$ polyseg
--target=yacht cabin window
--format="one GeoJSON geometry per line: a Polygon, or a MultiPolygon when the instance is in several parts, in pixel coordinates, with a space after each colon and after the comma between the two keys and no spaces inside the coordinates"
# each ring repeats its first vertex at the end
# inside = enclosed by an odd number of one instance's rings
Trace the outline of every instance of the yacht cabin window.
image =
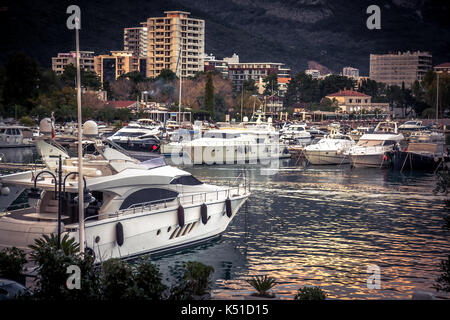
{"type": "Polygon", "coordinates": [[[170,183],[171,184],[192,185],[199,185],[204,184],[196,178],[190,175],[188,176],[182,176],[174,178],[170,183]]]}
{"type": "Polygon", "coordinates": [[[123,202],[120,207],[120,210],[126,209],[133,205],[135,205],[152,202],[152,204],[162,203],[165,201],[170,202],[178,197],[178,192],[171,190],[164,189],[158,188],[147,188],[135,192],[129,195],[123,202]]]}

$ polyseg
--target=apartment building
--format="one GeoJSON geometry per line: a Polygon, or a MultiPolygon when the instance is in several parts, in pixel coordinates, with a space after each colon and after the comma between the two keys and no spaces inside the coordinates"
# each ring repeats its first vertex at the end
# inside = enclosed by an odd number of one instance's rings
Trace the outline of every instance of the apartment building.
{"type": "Polygon", "coordinates": [[[140,70],[140,62],[138,56],[134,55],[132,51],[111,51],[111,55],[100,55],[94,57],[94,67],[95,71],[99,76],[102,84],[105,81],[113,82],[120,76],[129,72],[138,71],[140,70]]]}
{"type": "Polygon", "coordinates": [[[342,75],[350,78],[358,79],[359,77],[359,69],[351,67],[344,67],[342,73],[342,75]]]}
{"type": "Polygon", "coordinates": [[[156,77],[164,69],[169,69],[175,72],[179,53],[181,53],[177,75],[181,75],[184,77],[194,76],[197,72],[204,70],[204,66],[205,30],[205,21],[200,19],[189,18],[190,13],[182,11],[165,11],[166,17],[158,17],[148,18],[145,24],[148,30],[147,33],[147,77],[156,77]]]}
{"type": "Polygon", "coordinates": [[[273,73],[276,73],[279,87],[279,95],[283,95],[287,90],[287,86],[291,78],[291,70],[282,63],[267,63],[258,62],[254,63],[228,63],[228,77],[232,82],[234,91],[240,91],[244,81],[252,79],[254,80],[258,88],[259,93],[262,94],[264,83],[264,78],[273,73]]]}
{"type": "Polygon", "coordinates": [[[204,55],[204,72],[213,71],[219,71],[224,79],[228,79],[228,64],[231,63],[239,63],[239,57],[237,54],[233,54],[233,56],[224,58],[222,60],[216,59],[215,55],[209,54],[211,55],[204,55]]]}
{"type": "MultiPolygon", "coordinates": [[[[59,75],[63,73],[66,66],[70,64],[76,66],[76,51],[71,51],[66,53],[58,53],[56,57],[52,57],[52,69],[55,73],[59,75]]],[[[94,71],[94,51],[80,51],[80,69],[87,71],[94,71]]]]}
{"type": "Polygon", "coordinates": [[[370,79],[390,85],[396,85],[401,87],[403,82],[406,88],[410,87],[415,80],[422,81],[425,73],[432,68],[432,55],[428,52],[419,52],[421,51],[411,52],[409,51],[404,53],[374,54],[370,54],[370,79]]]}
{"type": "Polygon", "coordinates": [[[144,22],[142,27],[138,27],[124,28],[124,51],[132,51],[134,55],[140,58],[146,58],[148,54],[147,49],[147,37],[148,29],[144,22]]]}

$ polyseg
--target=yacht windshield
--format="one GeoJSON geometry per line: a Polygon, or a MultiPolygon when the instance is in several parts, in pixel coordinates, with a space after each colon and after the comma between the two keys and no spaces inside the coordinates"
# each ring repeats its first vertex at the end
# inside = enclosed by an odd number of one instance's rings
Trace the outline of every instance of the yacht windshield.
{"type": "Polygon", "coordinates": [[[153,159],[151,159],[140,163],[149,169],[165,166],[167,165],[164,157],[157,157],[153,159]]]}
{"type": "Polygon", "coordinates": [[[116,136],[129,137],[136,137],[140,136],[144,134],[143,132],[118,132],[114,135],[116,136]]]}

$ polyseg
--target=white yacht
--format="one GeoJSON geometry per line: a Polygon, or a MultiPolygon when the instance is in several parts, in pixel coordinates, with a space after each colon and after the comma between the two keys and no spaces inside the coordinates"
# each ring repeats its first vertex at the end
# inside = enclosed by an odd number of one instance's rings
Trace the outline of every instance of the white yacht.
{"type": "Polygon", "coordinates": [[[302,123],[304,124],[292,124],[283,129],[280,139],[290,144],[301,145],[305,145],[311,142],[311,135],[306,129],[306,124],[302,123]]]}
{"type": "Polygon", "coordinates": [[[286,144],[280,142],[277,132],[273,131],[265,131],[260,128],[258,129],[226,129],[210,130],[204,133],[203,137],[191,139],[188,135],[186,139],[179,142],[172,142],[162,145],[161,151],[164,155],[172,157],[172,162],[181,161],[180,156],[187,157],[188,164],[229,164],[255,162],[264,160],[284,158],[290,157],[289,151],[286,144]]]}
{"type": "Polygon", "coordinates": [[[34,146],[33,141],[34,133],[32,129],[24,126],[16,125],[0,125],[0,148],[25,147],[30,147],[34,146]]]}
{"type": "MultiPolygon", "coordinates": [[[[97,151],[94,155],[85,154],[83,161],[86,191],[85,197],[87,206],[84,218],[86,246],[95,256],[96,263],[109,258],[127,258],[146,253],[154,253],[193,245],[221,235],[235,216],[250,194],[246,184],[239,184],[233,188],[202,183],[188,172],[166,165],[162,156],[145,162],[140,162],[100,142],[95,144],[97,151]]],[[[0,177],[0,182],[4,187],[10,185],[33,189],[29,197],[36,200],[35,204],[28,208],[0,214],[0,248],[15,246],[24,250],[43,234],[57,233],[58,209],[58,201],[52,176],[46,173],[41,174],[36,182],[35,177],[42,171],[38,170],[12,174],[0,177]]],[[[76,173],[67,177],[62,198],[62,232],[79,241],[78,207],[75,201],[78,191],[78,181],[76,173]]],[[[62,164],[63,178],[69,173],[77,171],[77,158],[71,158],[61,149],[44,140],[39,140],[37,147],[41,153],[49,171],[55,172],[58,164],[56,156],[62,155],[62,164]]]]}
{"type": "Polygon", "coordinates": [[[354,167],[386,167],[390,165],[390,152],[393,151],[394,147],[404,140],[404,135],[398,132],[397,122],[380,122],[375,129],[373,133],[364,134],[355,146],[348,150],[348,155],[350,158],[351,165],[354,167]]]}
{"type": "Polygon", "coordinates": [[[305,147],[304,151],[307,159],[311,164],[316,165],[344,164],[349,163],[349,159],[345,154],[349,149],[355,145],[355,143],[350,136],[346,135],[338,134],[331,134],[319,140],[318,143],[309,145],[305,147]]]}
{"type": "Polygon", "coordinates": [[[130,123],[130,124],[117,131],[117,132],[107,138],[109,140],[117,144],[126,150],[130,151],[143,152],[158,152],[160,147],[160,141],[159,137],[160,133],[160,130],[158,126],[152,126],[144,125],[136,123],[130,123]]]}
{"type": "Polygon", "coordinates": [[[403,124],[398,127],[399,130],[402,131],[416,131],[425,130],[426,128],[427,127],[422,124],[422,121],[414,120],[409,120],[411,121],[407,121],[403,124]]]}

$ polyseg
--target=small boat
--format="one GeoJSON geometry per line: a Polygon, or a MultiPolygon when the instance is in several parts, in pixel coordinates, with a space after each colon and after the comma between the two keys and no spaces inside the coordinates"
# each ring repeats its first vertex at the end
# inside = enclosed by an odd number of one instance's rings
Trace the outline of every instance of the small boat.
{"type": "Polygon", "coordinates": [[[446,168],[446,163],[449,159],[448,155],[444,151],[444,145],[435,143],[418,143],[414,142],[409,144],[406,150],[399,150],[394,153],[394,169],[402,171],[407,170],[430,171],[435,172],[439,167],[446,168]]]}
{"type": "Polygon", "coordinates": [[[307,159],[311,164],[316,165],[346,164],[348,164],[349,160],[348,155],[344,154],[356,143],[348,135],[336,134],[331,134],[319,140],[317,143],[306,146],[304,150],[307,159]]]}
{"type": "Polygon", "coordinates": [[[360,137],[364,135],[365,134],[370,133],[374,131],[374,128],[372,127],[357,127],[357,128],[351,131],[350,134],[351,138],[355,141],[359,141],[360,137]]]}
{"type": "Polygon", "coordinates": [[[305,145],[311,142],[311,135],[306,129],[306,124],[292,124],[283,130],[283,131],[280,137],[281,140],[289,144],[300,145],[305,145]]]}
{"type": "Polygon", "coordinates": [[[160,139],[157,137],[160,135],[160,131],[158,127],[150,127],[136,123],[131,123],[127,126],[122,128],[112,135],[107,138],[109,140],[117,144],[126,150],[134,152],[151,153],[159,152],[160,146],[160,139]]]}
{"type": "Polygon", "coordinates": [[[32,129],[24,126],[16,125],[0,125],[0,148],[13,148],[32,147],[34,146],[33,141],[34,133],[32,129]]]}
{"type": "Polygon", "coordinates": [[[418,131],[425,130],[427,127],[422,124],[423,123],[422,121],[414,120],[409,120],[411,121],[407,121],[403,124],[398,127],[399,130],[402,131],[418,131]]]}
{"type": "Polygon", "coordinates": [[[387,167],[391,165],[391,153],[396,145],[397,147],[404,139],[403,134],[399,133],[396,122],[385,121],[387,122],[380,122],[375,129],[373,133],[369,133],[365,134],[359,139],[358,143],[347,151],[348,155],[350,158],[350,162],[353,167],[387,167]]]}

